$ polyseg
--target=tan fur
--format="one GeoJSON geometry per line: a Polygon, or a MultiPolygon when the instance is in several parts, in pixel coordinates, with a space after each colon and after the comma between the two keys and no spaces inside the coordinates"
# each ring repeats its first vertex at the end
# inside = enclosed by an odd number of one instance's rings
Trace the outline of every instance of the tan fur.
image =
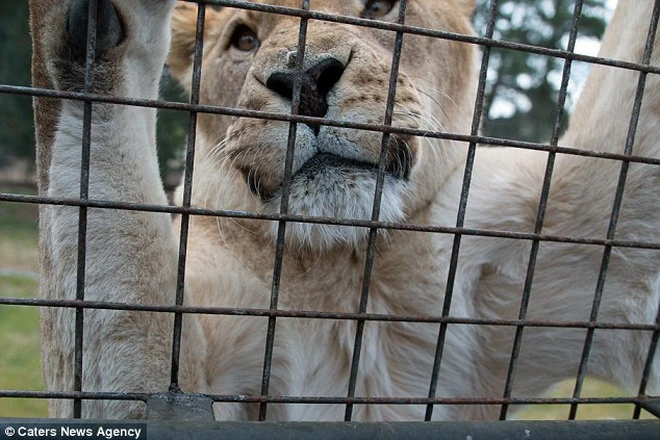
{"type": "MultiPolygon", "coordinates": [[[[298,40],[298,18],[224,8],[218,11],[207,8],[200,95],[202,103],[287,114],[292,104],[265,85],[274,72],[291,72],[290,54],[298,40]],[[236,22],[252,28],[261,42],[258,51],[244,53],[229,45],[236,22]]],[[[289,123],[268,120],[199,114],[192,203],[196,207],[278,213],[289,123]],[[258,189],[273,196],[263,201],[245,183],[255,177],[258,189]]],[[[211,307],[270,308],[277,222],[192,216],[188,251],[186,303],[211,307]]],[[[170,230],[161,214],[92,212],[87,278],[92,297],[112,301],[172,303],[179,221],[170,230]]],[[[287,223],[278,309],[357,313],[362,289],[368,231],[364,228],[287,223]]],[[[477,47],[463,43],[405,34],[393,121],[394,126],[469,134],[476,91],[477,47]]],[[[341,77],[329,93],[327,118],[374,124],[383,123],[394,36],[391,32],[311,20],[308,25],[304,70],[331,56],[345,66],[341,77]]],[[[379,232],[366,312],[412,316],[442,315],[454,235],[391,230],[379,232]]],[[[375,177],[370,171],[334,172],[332,166],[306,179],[306,162],[319,153],[330,153],[365,163],[377,163],[383,134],[323,126],[316,137],[308,126],[298,123],[289,209],[294,214],[370,219],[375,177]]],[[[182,380],[185,390],[221,394],[260,394],[267,319],[199,314],[185,323],[182,380]]],[[[269,395],[340,396],[346,395],[356,328],[355,321],[278,318],[269,395]]],[[[93,313],[93,342],[86,343],[88,380],[85,389],[161,391],[165,383],[171,324],[166,315],[142,314],[123,320],[108,312],[93,313]],[[102,360],[97,347],[110,340],[132,358],[106,351],[102,360]]],[[[165,201],[157,178],[152,111],[99,105],[95,121],[100,134],[93,140],[92,198],[158,203],[165,201]]],[[[449,227],[456,225],[467,146],[460,142],[397,135],[414,159],[409,180],[387,174],[380,220],[449,227]]],[[[479,148],[477,154],[464,226],[496,231],[533,232],[547,154],[516,149],[479,148]]],[[[529,262],[531,241],[463,235],[449,315],[472,318],[516,319],[529,262]]],[[[368,321],[365,328],[356,395],[374,397],[420,397],[427,396],[439,324],[368,321]]],[[[558,155],[543,234],[605,239],[620,166],[618,161],[558,155]]],[[[540,244],[527,318],[548,321],[588,321],[603,253],[602,246],[545,242],[540,244]]],[[[516,327],[449,325],[437,396],[472,398],[501,398],[516,327]]],[[[639,73],[602,66],[594,68],[562,145],[608,152],[622,152],[639,73]]],[[[653,324],[660,300],[659,252],[614,246],[598,319],[604,322],[653,324]]],[[[554,382],[575,375],[585,337],[585,329],[525,328],[512,395],[536,396],[554,382]]],[[[588,373],[630,389],[638,385],[650,340],[648,332],[596,330],[588,373]]],[[[655,195],[660,176],[657,165],[631,164],[615,239],[656,242],[660,220],[660,205],[655,195]]],[[[131,39],[108,52],[107,65],[122,75],[107,75],[113,94],[156,98],[153,83],[165,54],[164,42],[131,39]]],[[[63,209],[43,221],[44,262],[56,255],[54,268],[45,267],[43,293],[50,298],[70,297],[75,273],[76,210],[63,209]]],[[[603,54],[639,62],[653,2],[622,2],[604,39],[603,54]]],[[[81,120],[80,108],[63,105],[52,158],[50,194],[61,196],[76,189],[78,158],[70,149],[81,120]]],[[[473,0],[409,1],[407,24],[469,34],[473,0]]],[[[197,10],[191,3],[179,3],[174,10],[171,48],[166,63],[183,86],[190,89],[197,10]]],[[[59,322],[44,334],[44,369],[49,389],[71,389],[70,358],[60,352],[70,346],[71,323],[59,322]]],[[[660,85],[657,75],[649,75],[634,150],[637,155],[659,158],[660,85]]],[[[269,420],[342,420],[342,405],[271,405],[267,406],[269,420]]],[[[426,407],[399,405],[355,406],[354,420],[422,420],[426,407]]],[[[131,0],[116,0],[117,8],[139,29],[161,30],[167,20],[131,0]]],[[[499,406],[436,406],[434,419],[496,418],[499,406]]],[[[244,404],[216,404],[218,419],[255,419],[257,407],[244,404]]],[[[313,10],[359,16],[363,1],[312,2],[313,10]]],[[[86,416],[141,415],[140,409],[89,404],[86,416]]],[[[58,55],[54,49],[34,56],[39,81],[53,80],[39,66],[58,55]]],[[[57,36],[61,25],[45,28],[33,19],[34,35],[57,36]]],[[[657,392],[660,367],[656,361],[650,387],[657,392]]],[[[68,416],[68,406],[51,406],[52,416],[68,416]]],[[[48,121],[37,107],[37,126],[44,130],[48,121]]],[[[278,0],[267,2],[296,8],[299,2],[278,0]]],[[[39,137],[39,149],[49,151],[49,140],[39,137]]],[[[651,64],[660,66],[660,55],[656,49],[651,64]]],[[[32,15],[47,12],[36,4],[32,15]]],[[[396,20],[396,8],[384,20],[396,20]]]]}

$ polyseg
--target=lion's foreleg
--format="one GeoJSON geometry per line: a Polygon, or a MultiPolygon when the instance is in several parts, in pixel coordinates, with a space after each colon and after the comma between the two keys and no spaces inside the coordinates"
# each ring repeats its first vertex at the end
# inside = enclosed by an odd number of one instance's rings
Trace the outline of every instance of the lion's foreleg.
{"type": "MultiPolygon", "coordinates": [[[[81,293],[77,286],[79,275],[77,271],[79,246],[85,246],[84,296],[86,300],[140,304],[173,304],[176,290],[177,244],[168,214],[90,208],[81,216],[77,207],[53,207],[42,212],[48,235],[43,237],[52,265],[45,294],[50,297],[72,299],[81,293]],[[80,218],[87,220],[84,242],[79,241],[80,218]]],[[[62,101],[52,149],[52,157],[49,168],[48,195],[59,198],[77,198],[81,196],[82,149],[86,118],[91,116],[88,199],[166,205],[157,165],[155,138],[155,109],[95,103],[90,107],[80,101],[62,101]]],[[[171,314],[91,310],[84,311],[83,375],[82,391],[166,391],[169,385],[173,319],[171,314]]],[[[156,99],[159,80],[169,41],[169,21],[172,1],[118,1],[98,0],[97,60],[94,70],[94,91],[117,96],[156,99]]],[[[42,32],[47,72],[56,88],[84,91],[87,12],[88,0],[74,0],[65,15],[51,17],[51,24],[32,31],[42,32]]],[[[58,347],[44,347],[44,365],[63,360],[47,358],[50,352],[63,354],[65,366],[60,369],[48,364],[45,375],[49,387],[72,387],[73,313],[62,311],[49,312],[50,334],[44,344],[58,347]]],[[[137,404],[117,402],[88,401],[83,404],[83,415],[91,417],[134,417],[143,415],[143,408],[137,404]]],[[[182,385],[197,388],[199,365],[184,360],[182,385]]],[[[205,356],[200,336],[196,333],[184,345],[197,352],[198,363],[205,356]]],[[[53,411],[58,416],[70,415],[70,406],[58,404],[53,411]]],[[[31,8],[50,8],[34,1],[31,8]]]]}

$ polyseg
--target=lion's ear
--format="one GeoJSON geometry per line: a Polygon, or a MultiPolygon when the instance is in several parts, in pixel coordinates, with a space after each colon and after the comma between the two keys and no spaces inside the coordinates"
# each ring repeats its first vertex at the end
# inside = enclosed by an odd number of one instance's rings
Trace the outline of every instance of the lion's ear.
{"type": "MultiPolygon", "coordinates": [[[[195,50],[197,24],[198,6],[194,3],[179,1],[176,6],[173,13],[171,24],[172,33],[170,51],[167,60],[167,64],[173,77],[182,84],[186,91],[190,89],[193,59],[195,50]]],[[[207,7],[205,13],[205,36],[210,35],[219,24],[221,12],[215,8],[207,7]]]]}

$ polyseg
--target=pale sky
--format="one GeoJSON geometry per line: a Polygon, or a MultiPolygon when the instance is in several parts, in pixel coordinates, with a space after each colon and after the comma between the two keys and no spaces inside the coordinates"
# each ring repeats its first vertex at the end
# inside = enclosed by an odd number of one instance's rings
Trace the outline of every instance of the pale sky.
{"type": "MultiPolygon", "coordinates": [[[[576,42],[575,52],[586,55],[597,56],[600,45],[599,41],[592,39],[583,38],[579,38],[576,42]]],[[[609,10],[609,14],[608,20],[611,19],[611,15],[615,8],[618,0],[607,0],[606,5],[609,10]]],[[[626,0],[629,1],[635,1],[633,0],[626,0]]]]}

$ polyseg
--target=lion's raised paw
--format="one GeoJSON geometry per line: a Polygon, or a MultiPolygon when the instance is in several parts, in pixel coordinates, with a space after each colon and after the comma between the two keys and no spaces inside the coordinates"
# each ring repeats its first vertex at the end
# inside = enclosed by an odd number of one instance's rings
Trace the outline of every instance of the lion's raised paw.
{"type": "Polygon", "coordinates": [[[62,90],[85,91],[88,55],[93,55],[93,88],[95,92],[152,99],[157,98],[157,85],[169,46],[169,34],[170,14],[175,4],[174,0],[71,0],[60,6],[43,5],[43,11],[50,16],[44,19],[43,24],[51,38],[47,38],[45,51],[49,75],[55,87],[62,90]],[[94,36],[94,46],[91,46],[90,35],[94,36]],[[151,38],[141,38],[148,34],[151,38]]]}
{"type": "MultiPolygon", "coordinates": [[[[125,34],[121,20],[117,11],[110,0],[97,0],[96,5],[96,31],[95,56],[99,58],[107,49],[118,46],[124,38],[125,34]]],[[[73,0],[70,7],[67,23],[67,35],[69,39],[73,58],[77,61],[85,60],[87,51],[88,41],[88,35],[90,0],[73,0]]]]}

